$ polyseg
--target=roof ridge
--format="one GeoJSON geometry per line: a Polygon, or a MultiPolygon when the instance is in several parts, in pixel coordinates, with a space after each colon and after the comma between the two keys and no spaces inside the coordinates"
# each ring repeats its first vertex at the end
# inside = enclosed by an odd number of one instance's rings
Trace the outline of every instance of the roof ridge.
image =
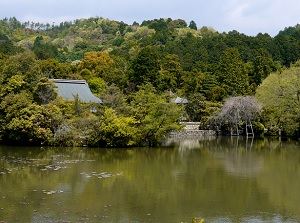
{"type": "Polygon", "coordinates": [[[82,84],[87,84],[86,80],[74,80],[60,79],[50,79],[50,81],[52,80],[56,83],[67,83],[82,84]]]}

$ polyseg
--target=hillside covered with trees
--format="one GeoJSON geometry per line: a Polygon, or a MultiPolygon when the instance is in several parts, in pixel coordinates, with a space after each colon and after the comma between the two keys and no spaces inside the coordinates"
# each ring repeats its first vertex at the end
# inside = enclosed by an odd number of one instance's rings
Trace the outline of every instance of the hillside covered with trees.
{"type": "Polygon", "coordinates": [[[217,113],[221,111],[224,101],[231,97],[240,96],[255,96],[262,107],[261,113],[255,119],[257,126],[269,128],[269,134],[278,134],[279,131],[291,136],[298,135],[300,120],[299,110],[300,106],[300,67],[298,61],[300,57],[300,25],[286,28],[274,37],[260,33],[255,36],[247,36],[235,30],[227,33],[220,33],[210,27],[198,27],[194,21],[187,22],[180,19],[157,19],[144,21],[140,24],[135,22],[131,25],[98,17],[96,18],[80,19],[55,25],[28,22],[22,23],[15,18],[5,18],[0,21],[0,137],[2,143],[61,145],[73,146],[81,145],[83,140],[89,146],[122,146],[155,145],[170,131],[181,129],[178,120],[182,119],[200,122],[203,129],[211,127],[217,113]],[[64,101],[56,96],[56,90],[50,79],[83,79],[87,81],[93,93],[105,102],[100,105],[92,105],[97,107],[96,112],[90,113],[90,106],[79,101],[64,101]],[[186,106],[174,104],[171,99],[176,96],[186,98],[190,101],[186,106]]]}

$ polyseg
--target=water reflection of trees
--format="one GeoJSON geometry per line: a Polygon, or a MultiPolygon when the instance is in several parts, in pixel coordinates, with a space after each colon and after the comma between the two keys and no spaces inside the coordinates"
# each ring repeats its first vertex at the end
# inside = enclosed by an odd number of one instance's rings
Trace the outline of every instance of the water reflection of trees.
{"type": "MultiPolygon", "coordinates": [[[[267,150],[276,150],[284,148],[281,140],[272,138],[249,138],[241,136],[202,136],[198,137],[179,137],[169,138],[164,141],[164,146],[176,146],[179,150],[194,149],[202,149],[209,148],[216,151],[220,150],[245,149],[255,149],[256,151],[267,150]]],[[[298,143],[294,141],[285,141],[284,146],[288,144],[288,146],[296,148],[298,145],[298,143]]]]}
{"type": "MultiPolygon", "coordinates": [[[[219,199],[224,196],[214,189],[218,188],[229,196],[234,196],[235,199],[224,200],[224,206],[219,208],[225,210],[229,207],[228,211],[237,206],[250,210],[267,210],[267,204],[273,207],[275,213],[291,213],[299,217],[300,209],[299,205],[300,201],[300,193],[299,188],[300,180],[300,172],[299,163],[300,157],[299,146],[299,142],[293,141],[282,141],[278,139],[267,138],[261,139],[248,139],[244,137],[218,137],[214,140],[207,140],[204,138],[177,140],[179,152],[189,159],[187,167],[194,166],[191,163],[196,156],[205,157],[200,161],[206,169],[199,168],[193,172],[196,174],[191,175],[187,181],[191,184],[195,186],[194,190],[199,187],[208,188],[202,185],[211,185],[212,190],[207,191],[212,199],[219,199]],[[261,205],[255,200],[259,197],[261,205]],[[203,176],[199,180],[199,174],[203,176]]],[[[216,206],[208,201],[207,205],[216,206]]],[[[187,173],[193,173],[188,167],[187,173]]],[[[189,175],[182,174],[183,178],[189,175]]]]}
{"type": "MultiPolygon", "coordinates": [[[[84,215],[95,216],[109,216],[117,222],[131,221],[150,222],[160,218],[160,222],[171,222],[189,221],[192,216],[200,216],[213,219],[229,212],[234,216],[246,216],[250,211],[275,212],[280,214],[289,213],[295,214],[300,213],[299,207],[295,204],[300,203],[299,181],[300,175],[299,162],[300,158],[297,143],[268,140],[254,140],[251,148],[247,147],[245,138],[239,137],[219,137],[214,140],[196,140],[197,145],[184,147],[120,149],[58,148],[41,149],[30,148],[26,151],[17,148],[14,150],[0,147],[0,157],[32,158],[44,160],[48,162],[57,163],[69,160],[79,160],[80,162],[68,164],[68,168],[57,171],[41,171],[41,166],[22,164],[22,169],[0,176],[0,194],[7,197],[0,200],[0,207],[10,207],[13,201],[19,203],[9,210],[0,210],[0,216],[13,220],[20,213],[28,217],[23,221],[31,222],[35,215],[46,216],[48,212],[56,213],[60,220],[72,220],[68,213],[80,213],[80,217],[84,215]],[[81,174],[83,171],[88,173],[97,172],[104,172],[123,173],[121,177],[113,177],[103,180],[95,178],[88,178],[81,174]],[[51,195],[47,195],[40,189],[62,191],[64,192],[51,195]]],[[[79,217],[74,216],[73,222],[78,221],[79,217]]],[[[8,163],[7,165],[17,166],[20,164],[8,163]]],[[[6,162],[2,159],[1,164],[6,162]]]]}

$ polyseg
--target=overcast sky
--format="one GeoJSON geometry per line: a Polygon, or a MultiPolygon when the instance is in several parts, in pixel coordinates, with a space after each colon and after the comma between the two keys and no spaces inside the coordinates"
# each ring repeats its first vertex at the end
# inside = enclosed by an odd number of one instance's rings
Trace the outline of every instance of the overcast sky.
{"type": "Polygon", "coordinates": [[[75,19],[94,17],[102,17],[131,24],[135,21],[139,23],[145,20],[164,18],[179,19],[184,19],[188,24],[191,20],[195,21],[198,27],[207,26],[211,26],[219,32],[228,32],[232,30],[236,30],[247,35],[255,36],[259,33],[267,33],[273,36],[286,27],[295,25],[300,23],[300,0],[164,0],[64,0],[0,0],[0,19],[7,18],[15,16],[20,22],[31,21],[29,22],[53,23],[58,24],[64,21],[71,21],[75,19]]]}

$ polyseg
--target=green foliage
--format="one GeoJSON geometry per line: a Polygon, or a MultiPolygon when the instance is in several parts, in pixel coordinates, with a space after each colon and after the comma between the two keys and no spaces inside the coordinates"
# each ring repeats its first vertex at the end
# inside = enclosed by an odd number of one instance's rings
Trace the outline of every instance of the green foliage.
{"type": "Polygon", "coordinates": [[[58,58],[58,52],[57,47],[55,47],[52,43],[46,42],[43,41],[43,37],[41,36],[38,36],[34,42],[32,49],[35,54],[39,59],[44,60],[50,58],[58,58]]]}
{"type": "Polygon", "coordinates": [[[205,98],[201,93],[196,93],[191,95],[188,99],[189,103],[186,105],[185,109],[189,117],[190,121],[199,122],[201,123],[201,127],[205,129],[206,127],[207,122],[209,118],[210,117],[216,114],[219,110],[221,106],[221,103],[214,102],[208,101],[205,98]]]}
{"type": "Polygon", "coordinates": [[[44,77],[54,79],[66,79],[73,78],[72,69],[71,64],[61,63],[56,59],[52,58],[49,58],[45,60],[38,61],[38,65],[41,71],[41,75],[44,77]]]}
{"type": "Polygon", "coordinates": [[[88,78],[88,82],[87,80],[90,90],[91,88],[92,93],[98,97],[100,97],[101,93],[104,91],[105,87],[105,81],[101,78],[97,77],[93,77],[89,79],[88,78]]]}
{"type": "Polygon", "coordinates": [[[35,144],[43,144],[44,142],[48,142],[51,137],[52,137],[52,133],[50,129],[44,128],[43,124],[44,118],[41,107],[37,105],[32,104],[27,107],[22,109],[21,109],[16,117],[13,117],[7,125],[6,128],[8,132],[8,140],[13,141],[20,143],[27,143],[29,142],[35,144]]]}
{"type": "Polygon", "coordinates": [[[1,72],[1,78],[4,83],[8,81],[11,77],[18,74],[23,75],[26,77],[27,82],[32,81],[32,74],[34,75],[38,74],[36,72],[38,71],[36,65],[36,61],[35,57],[33,53],[29,51],[25,51],[25,52],[11,56],[4,60],[4,63],[1,72]]]}
{"type": "Polygon", "coordinates": [[[118,115],[127,115],[129,114],[131,109],[129,105],[128,105],[126,101],[126,97],[117,86],[113,85],[106,87],[106,92],[102,96],[103,101],[104,105],[105,106],[112,109],[116,111],[118,115]]]}
{"type": "Polygon", "coordinates": [[[262,83],[258,88],[256,94],[257,99],[263,104],[264,116],[264,125],[269,129],[280,129],[289,135],[293,135],[299,130],[300,94],[299,95],[300,89],[299,90],[300,82],[300,71],[299,67],[296,63],[294,66],[279,73],[273,73],[268,76],[262,83]]]}
{"type": "Polygon", "coordinates": [[[189,103],[186,106],[186,111],[188,115],[190,120],[194,122],[200,122],[202,117],[202,113],[205,108],[204,101],[205,101],[205,97],[200,93],[191,94],[193,95],[188,98],[189,103]]]}
{"type": "Polygon", "coordinates": [[[64,124],[59,125],[58,129],[55,132],[52,144],[56,146],[67,146],[71,147],[76,146],[82,146],[81,140],[77,133],[78,133],[77,129],[74,126],[67,122],[62,123],[64,124]]]}
{"type": "Polygon", "coordinates": [[[79,69],[87,69],[92,72],[92,75],[96,75],[95,76],[104,78],[109,75],[110,69],[114,62],[107,52],[89,52],[85,53],[84,57],[81,62],[79,66],[79,69]]]}
{"type": "Polygon", "coordinates": [[[147,26],[152,29],[155,29],[157,31],[162,31],[167,29],[168,27],[168,20],[163,19],[161,18],[162,19],[158,19],[143,21],[141,25],[142,26],[147,26]]]}
{"type": "Polygon", "coordinates": [[[22,52],[22,48],[15,46],[13,42],[10,40],[9,40],[7,36],[3,35],[0,34],[0,54],[11,55],[13,55],[19,52],[22,52]]]}
{"type": "Polygon", "coordinates": [[[263,124],[259,122],[252,122],[253,129],[254,133],[258,135],[262,135],[264,132],[265,128],[263,124]]]}
{"type": "Polygon", "coordinates": [[[34,86],[33,95],[34,100],[39,104],[47,104],[51,101],[55,99],[57,96],[57,92],[55,91],[55,87],[53,83],[46,78],[41,78],[37,84],[38,85],[34,86]]]}
{"type": "Polygon", "coordinates": [[[0,105],[1,119],[2,125],[1,135],[3,140],[16,144],[22,144],[26,143],[35,144],[42,144],[49,141],[52,136],[52,131],[48,128],[44,124],[45,117],[43,113],[43,107],[42,107],[31,102],[29,95],[24,92],[19,94],[10,94],[4,98],[0,105]]]}
{"type": "Polygon", "coordinates": [[[153,146],[159,144],[162,138],[167,136],[166,135],[169,131],[181,129],[178,123],[179,118],[183,116],[183,108],[177,104],[167,101],[167,99],[162,96],[156,94],[155,88],[151,84],[147,84],[140,87],[140,91],[136,92],[131,102],[133,115],[136,119],[138,123],[138,128],[139,130],[138,135],[139,139],[139,143],[145,144],[149,146],[153,146]]]}
{"type": "Polygon", "coordinates": [[[80,96],[76,95],[74,97],[74,115],[78,117],[81,116],[82,111],[81,107],[81,103],[79,99],[79,97],[80,96]]]}
{"type": "Polygon", "coordinates": [[[113,46],[117,46],[117,47],[121,46],[124,41],[125,41],[123,36],[118,36],[113,40],[112,44],[113,46]]]}
{"type": "Polygon", "coordinates": [[[155,30],[153,29],[151,29],[146,26],[141,26],[143,27],[139,27],[133,32],[128,32],[124,35],[124,39],[127,41],[135,39],[136,40],[142,40],[144,38],[153,36],[155,34],[155,30]]]}
{"type": "Polygon", "coordinates": [[[292,36],[282,35],[284,34],[280,33],[278,35],[274,37],[274,41],[275,43],[278,47],[280,61],[281,61],[283,65],[289,67],[290,65],[298,60],[300,55],[299,56],[300,48],[299,43],[299,39],[296,39],[292,36]]]}
{"type": "Polygon", "coordinates": [[[56,139],[59,145],[81,145],[86,141],[92,145],[122,146],[140,144],[154,145],[171,130],[179,127],[176,123],[183,111],[181,107],[169,102],[169,98],[164,96],[163,92],[171,90],[181,96],[189,99],[191,103],[186,106],[191,120],[201,120],[202,127],[206,126],[206,120],[220,107],[220,101],[229,96],[243,96],[253,94],[257,89],[260,100],[264,102],[263,124],[269,129],[276,131],[281,128],[288,134],[295,134],[299,129],[297,75],[297,63],[289,70],[282,70],[282,66],[289,68],[291,64],[299,59],[300,33],[299,25],[287,28],[274,37],[260,33],[255,37],[242,34],[235,30],[227,33],[219,33],[211,27],[205,26],[199,29],[193,20],[188,25],[183,19],[157,19],[143,21],[141,25],[135,22],[131,25],[99,17],[75,20],[54,25],[30,22],[21,23],[15,17],[7,19],[0,20],[0,101],[1,105],[0,118],[0,130],[2,139],[13,139],[9,136],[19,137],[18,141],[53,144],[56,139]],[[79,102],[65,102],[56,98],[55,90],[49,79],[86,79],[94,94],[104,99],[104,105],[97,107],[97,113],[90,114],[90,106],[79,102]],[[107,109],[107,113],[124,122],[124,126],[117,122],[109,126],[105,141],[97,132],[108,117],[103,107],[107,109]],[[130,128],[137,128],[135,138],[127,137],[125,133],[130,128]],[[112,139],[120,134],[120,139],[115,144],[112,139]],[[275,76],[271,72],[282,71],[282,75],[275,76]],[[281,98],[280,91],[285,93],[281,98]],[[117,133],[119,127],[122,133],[117,133]],[[19,116],[14,109],[20,112],[19,116]],[[22,133],[28,130],[28,134],[22,133]],[[26,95],[27,99],[21,96],[26,95]],[[32,109],[32,114],[28,109],[32,109]]]}
{"type": "Polygon", "coordinates": [[[220,59],[218,71],[218,81],[220,86],[225,90],[225,94],[223,97],[229,96],[230,95],[234,96],[247,94],[249,90],[249,84],[248,77],[246,72],[245,65],[242,60],[239,53],[236,49],[232,48],[228,48],[230,49],[225,50],[220,59]]]}
{"type": "Polygon", "coordinates": [[[195,22],[192,20],[189,24],[189,28],[196,30],[197,30],[197,26],[195,22]]]}
{"type": "Polygon", "coordinates": [[[192,219],[192,223],[204,223],[204,219],[200,218],[193,217],[195,218],[192,219]]]}
{"type": "Polygon", "coordinates": [[[203,83],[205,78],[205,74],[199,71],[195,70],[191,71],[187,71],[182,73],[181,82],[181,88],[185,95],[189,96],[199,92],[203,89],[203,83]]]}
{"type": "Polygon", "coordinates": [[[185,28],[187,27],[187,23],[183,20],[182,19],[178,19],[176,20],[170,21],[168,24],[169,27],[176,28],[185,28]]]}
{"type": "Polygon", "coordinates": [[[150,47],[145,47],[140,51],[138,55],[133,61],[131,66],[132,68],[132,72],[129,77],[129,81],[133,83],[137,86],[147,83],[151,83],[154,87],[158,85],[158,78],[160,67],[158,57],[155,51],[150,47]]]}
{"type": "MultiPolygon", "coordinates": [[[[44,124],[47,128],[51,129],[52,132],[55,133],[59,126],[62,124],[65,117],[64,118],[62,110],[56,103],[56,101],[53,101],[47,104],[43,105],[42,106],[43,110],[43,114],[45,118],[44,120],[44,124]]],[[[51,140],[53,139],[49,139],[50,143],[54,143],[51,140]]]]}
{"type": "Polygon", "coordinates": [[[168,54],[162,59],[161,64],[161,68],[159,74],[158,86],[157,89],[161,92],[172,89],[173,90],[178,89],[178,88],[181,84],[183,71],[179,60],[178,56],[174,54],[168,54]]]}
{"type": "Polygon", "coordinates": [[[0,93],[0,97],[2,97],[10,93],[18,93],[23,89],[26,82],[24,80],[24,76],[20,75],[13,75],[9,80],[4,86],[4,87],[1,88],[0,93]]]}
{"type": "Polygon", "coordinates": [[[101,134],[100,144],[106,146],[112,147],[129,146],[136,145],[136,139],[138,131],[137,127],[135,126],[136,122],[135,118],[131,117],[127,117],[117,116],[117,114],[113,109],[109,108],[105,109],[101,124],[99,130],[101,134]]]}
{"type": "Polygon", "coordinates": [[[272,72],[276,71],[276,67],[274,62],[272,59],[271,55],[264,49],[259,49],[256,54],[255,58],[253,62],[253,69],[252,73],[249,80],[257,86],[272,72]]]}

